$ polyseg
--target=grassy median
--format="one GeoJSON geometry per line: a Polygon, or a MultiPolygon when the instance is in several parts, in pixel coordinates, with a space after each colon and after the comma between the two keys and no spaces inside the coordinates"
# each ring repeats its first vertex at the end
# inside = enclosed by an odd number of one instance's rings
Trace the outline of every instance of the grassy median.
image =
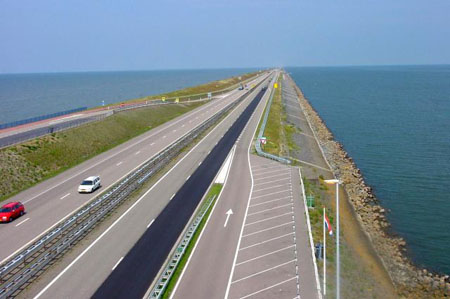
{"type": "MultiPolygon", "coordinates": [[[[218,196],[222,189],[223,185],[215,183],[210,189],[210,190],[205,198],[210,198],[213,196],[217,196],[214,200],[200,223],[190,242],[187,247],[185,252],[173,274],[167,286],[167,287],[162,296],[162,298],[169,298],[185,266],[200,235],[213,208],[218,196]]],[[[206,205],[206,201],[202,203],[202,209],[206,205]]]]}

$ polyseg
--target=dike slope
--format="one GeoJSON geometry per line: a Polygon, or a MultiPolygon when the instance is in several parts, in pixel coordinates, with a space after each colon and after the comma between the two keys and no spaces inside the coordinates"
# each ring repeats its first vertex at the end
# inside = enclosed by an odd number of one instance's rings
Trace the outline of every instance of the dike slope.
{"type": "Polygon", "coordinates": [[[412,263],[407,254],[405,240],[395,235],[392,231],[390,223],[386,220],[386,211],[380,204],[371,187],[367,185],[362,174],[351,157],[347,153],[342,144],[334,140],[333,135],[319,115],[304,96],[301,90],[290,77],[300,99],[301,106],[316,135],[335,176],[341,180],[345,191],[363,229],[368,236],[382,261],[400,297],[413,298],[443,298],[450,297],[450,275],[441,275],[418,267],[412,263]]]}

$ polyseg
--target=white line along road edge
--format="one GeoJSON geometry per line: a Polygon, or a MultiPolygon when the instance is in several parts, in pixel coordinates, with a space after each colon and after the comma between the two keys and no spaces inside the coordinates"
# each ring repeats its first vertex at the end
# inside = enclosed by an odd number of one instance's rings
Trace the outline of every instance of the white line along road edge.
{"type": "MultiPolygon", "coordinates": [[[[47,285],[33,298],[36,299],[43,295],[47,289],[48,289],[66,272],[79,260],[101,239],[119,222],[150,192],[168,175],[187,157],[211,134],[230,117],[233,113],[230,113],[218,124],[202,139],[182,158],[165,174],[147,191],[115,221],[96,239],[77,257],[63,270],[47,285]]],[[[247,101],[244,100],[231,112],[235,111],[247,101]]]]}
{"type": "MultiPolygon", "coordinates": [[[[237,143],[239,142],[237,140],[233,150],[233,156],[231,159],[227,174],[221,191],[213,208],[206,222],[204,227],[197,240],[196,244],[195,244],[191,253],[185,265],[171,294],[170,299],[173,299],[176,293],[178,287],[185,273],[185,272],[189,265],[192,256],[193,256],[206,228],[220,199],[228,178],[229,171],[231,168],[237,143]]],[[[242,134],[247,128],[255,112],[258,107],[256,107],[254,111],[250,117],[246,125],[242,131],[238,139],[239,139],[242,134]]],[[[249,144],[248,149],[248,153],[249,153],[253,141],[253,137],[256,133],[258,126],[256,126],[249,144]]],[[[251,168],[249,168],[250,172],[251,175],[251,168]]],[[[248,160],[249,162],[249,155],[248,160]]],[[[253,179],[252,182],[253,185],[253,179]]],[[[251,197],[251,192],[250,195],[251,197]]],[[[247,209],[248,211],[248,206],[247,209]]]]}

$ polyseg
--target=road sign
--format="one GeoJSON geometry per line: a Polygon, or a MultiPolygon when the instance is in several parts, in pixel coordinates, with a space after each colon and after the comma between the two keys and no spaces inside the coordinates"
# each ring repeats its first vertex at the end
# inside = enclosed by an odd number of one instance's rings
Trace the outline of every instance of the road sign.
{"type": "Polygon", "coordinates": [[[176,103],[179,103],[179,99],[178,96],[175,100],[176,103]]]}
{"type": "Polygon", "coordinates": [[[208,98],[210,101],[212,97],[212,93],[210,92],[208,92],[208,98]]]}
{"type": "Polygon", "coordinates": [[[314,196],[310,194],[310,195],[307,196],[307,204],[308,208],[314,208],[315,205],[314,200],[314,196]]]}
{"type": "Polygon", "coordinates": [[[166,99],[167,98],[163,97],[161,99],[164,103],[166,99]]]}
{"type": "Polygon", "coordinates": [[[264,145],[267,143],[267,138],[265,137],[261,137],[260,139],[260,143],[264,145]]]}

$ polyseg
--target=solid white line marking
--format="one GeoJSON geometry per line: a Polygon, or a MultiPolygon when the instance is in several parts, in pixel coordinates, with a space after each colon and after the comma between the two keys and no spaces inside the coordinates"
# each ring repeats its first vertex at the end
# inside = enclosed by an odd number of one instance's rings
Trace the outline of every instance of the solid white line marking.
{"type": "Polygon", "coordinates": [[[65,198],[71,194],[72,193],[67,193],[67,194],[63,196],[60,198],[61,200],[65,198]]]}
{"type": "MultiPolygon", "coordinates": [[[[253,174],[251,170],[252,169],[250,159],[250,153],[251,147],[253,143],[253,136],[255,136],[258,126],[259,125],[256,125],[252,136],[248,146],[247,153],[248,166],[250,170],[251,185],[250,192],[248,197],[247,204],[244,216],[244,219],[241,228],[237,245],[235,251],[233,262],[228,281],[226,291],[224,298],[227,299],[228,297],[229,292],[234,272],[236,262],[239,251],[238,249],[239,249],[241,242],[247,215],[252,197],[253,188],[254,182],[253,174]]],[[[259,105],[258,106],[263,104],[265,105],[264,101],[260,101],[259,105]]],[[[261,113],[259,118],[261,118],[262,113],[261,113]]],[[[247,125],[250,123],[248,121],[247,125]]],[[[257,108],[256,107],[255,112],[257,108]]],[[[266,101],[267,103],[267,98],[266,101]]]]}
{"type": "Polygon", "coordinates": [[[285,192],[289,192],[291,190],[283,190],[281,191],[275,192],[262,195],[253,197],[252,199],[254,199],[268,196],[281,193],[285,192]]]}
{"type": "Polygon", "coordinates": [[[30,219],[31,218],[27,218],[14,226],[18,227],[19,226],[30,219]]]}
{"type": "Polygon", "coordinates": [[[174,193],[169,200],[171,200],[175,197],[176,193],[174,193]]]}
{"type": "Polygon", "coordinates": [[[274,219],[285,216],[291,214],[293,214],[292,211],[291,212],[280,214],[282,215],[279,215],[267,218],[260,220],[250,223],[246,224],[246,226],[255,224],[263,222],[274,219]]]}
{"type": "Polygon", "coordinates": [[[256,192],[267,190],[273,189],[281,187],[287,187],[285,183],[284,185],[279,185],[273,186],[266,188],[255,190],[253,191],[256,192]]]}
{"type": "Polygon", "coordinates": [[[186,179],[186,182],[191,176],[190,174],[186,179]]]}
{"type": "Polygon", "coordinates": [[[138,151],[134,154],[137,155],[142,151],[138,151]]]}
{"type": "MultiPolygon", "coordinates": [[[[119,151],[93,164],[70,177],[62,181],[40,193],[34,196],[27,200],[23,201],[23,203],[27,203],[34,199],[64,183],[71,179],[102,163],[109,160],[114,157],[121,153],[154,136],[164,130],[184,120],[193,116],[193,114],[199,113],[208,107],[205,106],[198,110],[188,114],[167,126],[155,131],[154,133],[147,136],[131,144],[119,151]]],[[[1,263],[6,260],[3,260],[1,263]]],[[[153,145],[154,143],[150,144],[153,145]]],[[[221,105],[216,105],[219,106],[221,105]]],[[[10,257],[6,258],[7,259],[10,257]]]]}
{"type": "Polygon", "coordinates": [[[254,204],[249,207],[252,207],[257,206],[269,203],[276,201],[287,199],[291,198],[293,196],[286,196],[288,197],[284,197],[271,200],[266,201],[259,203],[254,204]]]}
{"type": "Polygon", "coordinates": [[[293,260],[286,262],[270,268],[260,271],[250,275],[234,281],[231,283],[236,283],[258,275],[275,269],[286,265],[291,263],[297,260],[293,259],[293,260]]]}
{"type": "MultiPolygon", "coordinates": [[[[100,164],[123,152],[140,143],[158,134],[166,128],[162,128],[156,131],[152,134],[143,138],[121,150],[106,158],[96,163],[74,175],[46,190],[36,195],[28,200],[22,203],[26,203],[49,191],[49,190],[53,189],[67,181],[100,164]]],[[[1,263],[5,262],[24,248],[28,246],[40,237],[53,228],[60,222],[69,217],[73,212],[73,211],[58,221],[49,228],[21,247],[0,262],[1,263]]],[[[39,297],[52,285],[78,260],[95,244],[90,244],[93,245],[89,247],[68,266],[41,291],[35,298],[39,297]]],[[[197,111],[188,114],[169,125],[166,127],[168,128],[192,116],[206,108],[205,106],[197,111]]],[[[202,139],[190,152],[184,157],[171,169],[162,177],[156,182],[154,186],[160,182],[164,178],[190,153],[200,144],[204,141],[202,139]]],[[[137,202],[128,209],[125,213],[126,214],[149,192],[153,189],[153,185],[137,202]]],[[[105,190],[116,183],[122,179],[127,175],[138,168],[141,165],[137,165],[133,170],[123,176],[106,188],[105,190]]],[[[108,230],[114,226],[118,222],[122,219],[124,215],[123,215],[116,220],[108,230]]],[[[219,125],[223,123],[228,117],[227,115],[219,125]]],[[[214,128],[205,138],[211,134],[216,129],[214,128]]],[[[98,238],[99,240],[105,235],[107,231],[98,238]]],[[[238,107],[242,105],[243,101],[238,107]]],[[[222,105],[216,105],[219,107],[222,105]]],[[[150,144],[154,145],[155,143],[150,144]]]]}
{"type": "Polygon", "coordinates": [[[155,220],[156,219],[152,219],[151,222],[147,225],[147,229],[148,228],[152,225],[155,220]]]}
{"type": "Polygon", "coordinates": [[[275,287],[290,281],[296,279],[296,277],[291,277],[293,278],[287,279],[281,282],[270,286],[260,290],[247,295],[239,298],[240,299],[244,299],[260,293],[275,287]]]}
{"type": "Polygon", "coordinates": [[[202,161],[200,161],[198,165],[200,166],[202,163],[202,161]]]}
{"type": "Polygon", "coordinates": [[[266,177],[257,179],[255,179],[255,181],[262,180],[270,178],[278,177],[282,176],[289,175],[289,173],[285,173],[287,174],[282,174],[271,176],[266,177]]]}
{"type": "MultiPolygon", "coordinates": [[[[280,172],[288,172],[286,173],[290,172],[290,169],[282,169],[278,170],[266,172],[263,174],[268,174],[280,172]]],[[[259,175],[263,175],[261,174],[255,174],[255,177],[259,175]]],[[[260,179],[262,178],[258,178],[256,180],[260,179]]],[[[273,177],[271,176],[266,176],[269,177],[273,177]]]]}
{"type": "Polygon", "coordinates": [[[279,206],[264,210],[248,214],[247,216],[255,215],[258,214],[266,212],[277,209],[282,208],[288,206],[292,206],[292,203],[290,203],[283,205],[279,206]]]}
{"type": "Polygon", "coordinates": [[[252,170],[256,170],[256,171],[266,168],[266,169],[276,167],[280,167],[280,164],[276,163],[271,163],[267,164],[257,165],[253,166],[252,170]]]}
{"type": "Polygon", "coordinates": [[[259,175],[263,173],[267,173],[269,171],[273,171],[271,172],[278,170],[278,171],[282,170],[286,170],[286,167],[281,167],[278,165],[276,166],[274,166],[265,168],[261,168],[254,170],[255,169],[251,170],[256,174],[259,175]]]}
{"type": "Polygon", "coordinates": [[[117,162],[116,166],[119,166],[124,162],[122,161],[118,163],[117,162]]]}
{"type": "MultiPolygon", "coordinates": [[[[131,206],[109,227],[95,240],[76,258],[48,284],[33,298],[35,299],[39,298],[44,293],[63,275],[79,260],[100,240],[114,227],[119,223],[122,218],[123,218],[150,192],[166,177],[191,153],[211,134],[221,125],[225,122],[231,114],[229,114],[215,127],[183,157],[165,174],[148,190],[131,206]]],[[[236,109],[242,105],[246,101],[242,101],[235,109],[236,109]]],[[[250,148],[250,143],[249,148],[250,148]]]]}
{"type": "Polygon", "coordinates": [[[291,224],[295,221],[292,220],[292,221],[278,225],[268,228],[251,233],[247,234],[242,236],[243,238],[249,236],[257,234],[263,232],[267,231],[284,226],[289,225],[287,224],[291,224]]]}
{"type": "Polygon", "coordinates": [[[114,270],[123,259],[125,257],[121,257],[118,261],[113,267],[112,270],[114,270]]]}
{"type": "Polygon", "coordinates": [[[284,179],[280,179],[267,182],[263,183],[255,184],[254,186],[264,185],[266,184],[282,181],[290,179],[288,178],[282,178],[284,179]]]}
{"type": "Polygon", "coordinates": [[[267,256],[283,251],[293,247],[295,247],[295,245],[290,245],[285,247],[268,253],[252,258],[241,262],[235,265],[238,266],[255,260],[260,259],[267,256]]]}
{"type": "Polygon", "coordinates": [[[284,237],[289,236],[295,233],[293,232],[289,232],[291,233],[286,234],[276,237],[263,241],[256,243],[252,245],[247,246],[240,249],[239,250],[239,251],[244,250],[267,243],[275,240],[280,239],[284,237]]]}

